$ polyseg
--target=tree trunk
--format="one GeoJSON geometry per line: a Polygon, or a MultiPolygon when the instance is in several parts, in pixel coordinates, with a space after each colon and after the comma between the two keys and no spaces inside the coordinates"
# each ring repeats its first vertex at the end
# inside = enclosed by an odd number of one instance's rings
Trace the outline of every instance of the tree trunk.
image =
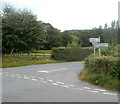
{"type": "Polygon", "coordinates": [[[14,50],[14,48],[12,48],[11,52],[11,56],[13,54],[14,50]]]}

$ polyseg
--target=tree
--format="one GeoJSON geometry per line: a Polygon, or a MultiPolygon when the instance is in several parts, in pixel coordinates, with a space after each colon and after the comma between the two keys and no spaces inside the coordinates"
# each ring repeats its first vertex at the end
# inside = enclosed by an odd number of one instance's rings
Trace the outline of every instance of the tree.
{"type": "Polygon", "coordinates": [[[64,47],[67,47],[68,44],[71,44],[74,39],[72,35],[67,31],[63,31],[65,32],[62,32],[62,39],[63,41],[62,42],[64,47]]]}
{"type": "Polygon", "coordinates": [[[34,49],[38,49],[42,47],[42,45],[44,42],[45,35],[44,32],[44,28],[42,24],[42,23],[37,21],[37,17],[31,13],[32,12],[26,9],[22,10],[17,10],[12,7],[8,5],[5,5],[7,6],[3,9],[2,20],[2,32],[3,30],[2,37],[3,49],[3,53],[7,53],[20,52],[29,52],[34,49]]]}
{"type": "Polygon", "coordinates": [[[114,45],[118,44],[119,39],[117,38],[119,38],[118,31],[119,33],[118,29],[119,31],[119,25],[118,21],[112,21],[111,23],[111,27],[108,27],[106,23],[103,30],[103,34],[104,42],[108,43],[112,45],[114,45]]]}
{"type": "Polygon", "coordinates": [[[60,30],[58,30],[58,29],[53,27],[50,23],[44,23],[44,25],[46,36],[46,43],[44,45],[44,49],[52,49],[53,47],[57,47],[62,46],[62,38],[61,37],[60,30]]]}

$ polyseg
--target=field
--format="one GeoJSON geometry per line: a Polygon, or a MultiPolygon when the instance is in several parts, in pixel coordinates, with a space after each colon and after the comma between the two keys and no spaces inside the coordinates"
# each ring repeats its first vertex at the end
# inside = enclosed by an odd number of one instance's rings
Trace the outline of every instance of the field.
{"type": "Polygon", "coordinates": [[[29,56],[27,53],[17,54],[19,53],[12,55],[8,54],[3,56],[2,59],[2,68],[16,67],[29,65],[42,64],[53,63],[57,63],[61,61],[52,60],[51,57],[51,50],[47,50],[45,51],[39,51],[34,53],[30,53],[29,56]]]}

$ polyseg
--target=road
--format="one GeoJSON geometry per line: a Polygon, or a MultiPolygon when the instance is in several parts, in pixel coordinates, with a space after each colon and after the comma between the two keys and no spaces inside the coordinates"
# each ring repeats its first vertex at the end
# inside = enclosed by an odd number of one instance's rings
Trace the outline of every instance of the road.
{"type": "Polygon", "coordinates": [[[69,62],[67,63],[47,64],[38,65],[22,66],[24,67],[7,68],[3,69],[2,73],[0,73],[0,76],[2,76],[2,101],[5,102],[118,102],[118,95],[116,92],[112,92],[108,90],[106,90],[100,87],[84,82],[79,80],[78,77],[79,72],[83,69],[84,65],[83,62],[69,62]]]}

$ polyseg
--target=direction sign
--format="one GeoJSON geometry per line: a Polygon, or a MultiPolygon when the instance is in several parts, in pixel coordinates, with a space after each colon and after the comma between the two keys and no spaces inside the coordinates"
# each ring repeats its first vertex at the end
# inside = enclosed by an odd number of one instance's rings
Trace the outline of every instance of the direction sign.
{"type": "Polygon", "coordinates": [[[98,48],[99,48],[99,44],[97,43],[92,43],[93,47],[98,48]]]}
{"type": "Polygon", "coordinates": [[[100,42],[100,38],[90,38],[89,41],[93,43],[95,43],[100,42]]]}
{"type": "Polygon", "coordinates": [[[99,47],[108,47],[108,43],[101,43],[100,42],[99,47]]]}
{"type": "Polygon", "coordinates": [[[104,47],[108,47],[108,43],[92,43],[93,45],[93,47],[97,48],[104,47]]]}

